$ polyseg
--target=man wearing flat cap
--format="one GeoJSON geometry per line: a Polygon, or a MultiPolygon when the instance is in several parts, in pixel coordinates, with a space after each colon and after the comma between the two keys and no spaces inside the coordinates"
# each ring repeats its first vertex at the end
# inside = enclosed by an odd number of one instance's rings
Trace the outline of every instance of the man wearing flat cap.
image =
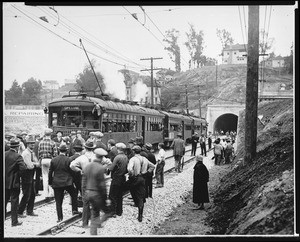
{"type": "Polygon", "coordinates": [[[193,186],[193,203],[199,204],[197,205],[199,206],[193,210],[203,210],[204,208],[204,203],[209,203],[209,199],[207,182],[209,181],[209,173],[206,167],[203,163],[203,156],[201,155],[197,155],[196,158],[196,162],[197,162],[194,167],[193,186]]]}
{"type": "Polygon", "coordinates": [[[49,185],[51,185],[54,190],[54,195],[56,203],[56,208],[58,220],[57,222],[63,221],[63,216],[62,205],[64,197],[64,192],[66,191],[70,194],[72,206],[72,215],[78,214],[78,210],[76,193],[73,184],[72,170],[70,168],[70,162],[71,162],[70,158],[66,155],[68,150],[66,144],[61,144],[59,147],[60,154],[51,160],[49,172],[49,185]]]}
{"type": "Polygon", "coordinates": [[[181,160],[185,153],[185,142],[182,138],[182,134],[180,133],[178,133],[177,136],[178,137],[174,139],[170,147],[171,148],[173,148],[173,153],[175,161],[175,171],[179,172],[177,173],[181,172],[181,160]]]}
{"type": "Polygon", "coordinates": [[[134,151],[135,155],[129,161],[127,168],[129,176],[129,179],[127,183],[131,192],[135,204],[138,208],[138,222],[142,222],[144,204],[145,200],[145,180],[143,176],[145,174],[148,172],[153,172],[154,168],[155,170],[155,165],[152,164],[147,158],[140,155],[141,150],[141,146],[136,145],[131,149],[134,151]]]}
{"type": "Polygon", "coordinates": [[[89,141],[84,144],[84,149],[85,147],[86,152],[78,157],[70,163],[70,167],[73,171],[78,172],[80,172],[82,176],[81,183],[82,187],[81,187],[83,207],[82,218],[82,226],[84,227],[88,227],[88,225],[90,217],[90,204],[86,196],[86,176],[83,176],[83,172],[84,168],[95,158],[94,150],[96,147],[93,142],[89,141]]]}
{"type": "Polygon", "coordinates": [[[96,148],[101,148],[107,151],[107,147],[101,140],[103,136],[103,133],[99,131],[98,131],[94,133],[95,137],[95,140],[96,148]]]}
{"type": "Polygon", "coordinates": [[[40,159],[41,161],[42,172],[43,184],[43,190],[44,196],[45,198],[49,198],[54,196],[54,192],[53,190],[51,186],[50,188],[48,181],[49,173],[50,163],[53,158],[57,156],[58,152],[57,150],[56,143],[52,140],[51,139],[51,135],[53,132],[53,130],[48,128],[44,131],[44,136],[43,140],[39,143],[38,150],[39,161],[40,159]]]}
{"type": "Polygon", "coordinates": [[[18,216],[17,212],[19,204],[20,184],[20,172],[25,171],[26,169],[26,165],[24,161],[22,156],[18,152],[18,148],[20,144],[20,141],[16,139],[10,139],[10,149],[5,152],[5,215],[6,213],[6,209],[9,198],[11,201],[11,226],[18,226],[23,223],[18,221],[18,216]]]}
{"type": "Polygon", "coordinates": [[[27,140],[26,139],[27,147],[25,150],[22,154],[22,156],[27,168],[21,175],[22,185],[22,190],[23,194],[18,210],[18,216],[23,217],[23,213],[26,208],[27,215],[32,216],[37,216],[34,212],[33,213],[35,197],[34,182],[33,180],[35,171],[35,167],[38,167],[39,165],[38,159],[33,151],[34,147],[36,141],[34,136],[29,136],[27,140]]]}
{"type": "Polygon", "coordinates": [[[108,168],[111,173],[111,179],[112,177],[109,194],[109,198],[111,201],[111,210],[112,214],[117,214],[115,215],[121,216],[123,211],[123,194],[124,186],[126,179],[125,175],[127,172],[128,158],[125,154],[126,145],[123,143],[117,143],[116,146],[118,154],[114,158],[112,163],[108,168]]]}
{"type": "Polygon", "coordinates": [[[114,139],[109,139],[107,143],[108,145],[107,144],[108,150],[108,155],[107,155],[108,157],[111,161],[112,163],[115,157],[118,153],[117,148],[115,145],[116,145],[116,143],[114,139]]]}
{"type": "Polygon", "coordinates": [[[100,210],[105,211],[103,212],[108,213],[109,200],[107,202],[107,196],[105,180],[104,174],[105,170],[101,163],[104,156],[107,155],[107,151],[99,147],[98,153],[98,157],[94,159],[91,163],[87,164],[83,170],[83,174],[86,178],[86,196],[91,205],[91,218],[90,235],[97,235],[97,230],[101,225],[101,221],[104,221],[109,216],[105,215],[100,221],[100,210]]]}
{"type": "Polygon", "coordinates": [[[128,142],[128,147],[126,147],[125,152],[125,153],[129,160],[130,159],[134,156],[134,151],[133,153],[132,148],[135,144],[135,140],[134,138],[130,138],[130,140],[128,142]]]}

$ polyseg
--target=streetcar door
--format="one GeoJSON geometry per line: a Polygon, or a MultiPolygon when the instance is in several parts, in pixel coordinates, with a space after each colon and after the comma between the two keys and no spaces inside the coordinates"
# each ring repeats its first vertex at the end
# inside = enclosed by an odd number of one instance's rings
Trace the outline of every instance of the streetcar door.
{"type": "Polygon", "coordinates": [[[185,131],[184,121],[183,120],[181,125],[182,127],[181,131],[182,133],[182,138],[185,140],[184,132],[185,134],[184,130],[185,131]]]}
{"type": "Polygon", "coordinates": [[[143,138],[143,143],[145,143],[145,139],[146,141],[145,136],[146,123],[145,116],[142,116],[142,134],[141,134],[143,138]]]}

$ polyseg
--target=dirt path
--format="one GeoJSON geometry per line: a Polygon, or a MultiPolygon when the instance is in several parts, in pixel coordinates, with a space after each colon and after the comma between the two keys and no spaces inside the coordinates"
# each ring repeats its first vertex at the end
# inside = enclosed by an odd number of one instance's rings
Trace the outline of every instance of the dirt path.
{"type": "Polygon", "coordinates": [[[212,152],[205,157],[204,164],[208,167],[209,171],[210,179],[208,185],[209,189],[210,203],[205,203],[205,210],[192,210],[197,205],[192,202],[192,190],[186,198],[186,201],[187,202],[176,208],[166,221],[158,227],[154,229],[152,235],[206,235],[211,233],[212,229],[206,222],[204,222],[207,217],[208,212],[213,206],[213,195],[218,188],[220,184],[220,180],[226,173],[230,171],[230,165],[214,166],[213,164],[213,160],[211,160],[212,152]]]}

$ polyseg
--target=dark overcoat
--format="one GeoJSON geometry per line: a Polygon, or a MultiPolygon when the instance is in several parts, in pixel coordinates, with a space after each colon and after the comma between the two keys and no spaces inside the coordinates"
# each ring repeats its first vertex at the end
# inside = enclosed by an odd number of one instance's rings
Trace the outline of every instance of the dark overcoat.
{"type": "Polygon", "coordinates": [[[73,180],[72,171],[70,167],[71,159],[68,157],[62,154],[60,154],[52,159],[50,163],[49,176],[49,185],[52,185],[53,188],[56,188],[70,186],[73,184],[73,180]]]}
{"type": "Polygon", "coordinates": [[[207,182],[209,181],[209,173],[206,167],[202,162],[198,161],[195,165],[194,168],[193,187],[193,203],[198,203],[196,204],[203,203],[207,203],[209,202],[209,198],[207,182]]]}
{"type": "Polygon", "coordinates": [[[24,172],[27,168],[22,156],[12,149],[11,149],[5,152],[5,189],[21,188],[20,187],[20,172],[24,172]]]}

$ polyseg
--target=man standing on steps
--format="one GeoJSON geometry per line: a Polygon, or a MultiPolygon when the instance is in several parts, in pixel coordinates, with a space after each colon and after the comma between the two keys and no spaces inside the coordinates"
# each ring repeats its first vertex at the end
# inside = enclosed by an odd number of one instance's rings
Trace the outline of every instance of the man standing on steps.
{"type": "Polygon", "coordinates": [[[171,148],[173,148],[173,153],[175,160],[175,172],[176,170],[179,174],[180,173],[182,168],[181,164],[181,160],[185,153],[185,143],[183,139],[182,140],[182,135],[183,134],[179,133],[177,134],[177,138],[174,139],[170,147],[171,148]]]}

